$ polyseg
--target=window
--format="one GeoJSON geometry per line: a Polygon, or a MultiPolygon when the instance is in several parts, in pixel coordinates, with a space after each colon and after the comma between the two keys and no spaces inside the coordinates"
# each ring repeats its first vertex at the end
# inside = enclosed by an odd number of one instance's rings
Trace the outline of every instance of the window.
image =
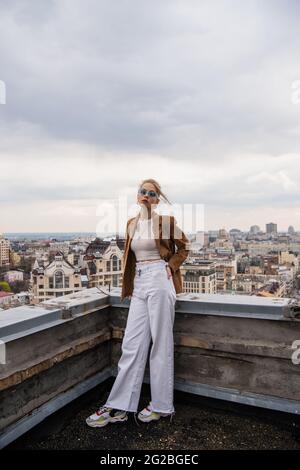
{"type": "Polygon", "coordinates": [[[118,259],[116,255],[113,255],[112,258],[112,264],[113,268],[112,269],[113,271],[117,271],[118,269],[118,259]]]}
{"type": "Polygon", "coordinates": [[[117,287],[118,287],[118,274],[117,276],[116,274],[112,276],[112,286],[117,287]]]}
{"type": "Polygon", "coordinates": [[[64,276],[62,271],[56,271],[54,278],[55,278],[55,288],[57,289],[61,289],[65,286],[63,286],[64,276]]]}

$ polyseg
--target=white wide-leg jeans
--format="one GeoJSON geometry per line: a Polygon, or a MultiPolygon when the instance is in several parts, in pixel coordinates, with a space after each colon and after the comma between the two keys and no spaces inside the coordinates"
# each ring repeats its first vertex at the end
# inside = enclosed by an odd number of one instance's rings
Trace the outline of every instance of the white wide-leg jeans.
{"type": "Polygon", "coordinates": [[[175,312],[176,293],[172,277],[168,278],[165,260],[141,263],[137,262],[134,280],[134,286],[122,346],[122,354],[118,364],[118,373],[105,405],[116,409],[137,412],[151,338],[152,344],[149,358],[151,398],[150,406],[153,411],[169,414],[175,414],[173,402],[174,376],[174,351],[173,328],[175,312]]]}

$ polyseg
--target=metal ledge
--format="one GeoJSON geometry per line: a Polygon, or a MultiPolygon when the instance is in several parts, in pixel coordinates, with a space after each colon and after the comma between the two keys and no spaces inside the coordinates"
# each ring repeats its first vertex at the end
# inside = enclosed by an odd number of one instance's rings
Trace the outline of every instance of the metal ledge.
{"type": "Polygon", "coordinates": [[[111,368],[107,368],[75,386],[54,398],[24,417],[12,425],[5,429],[4,433],[0,434],[0,449],[2,449],[51,415],[77,398],[111,377],[111,368]]]}

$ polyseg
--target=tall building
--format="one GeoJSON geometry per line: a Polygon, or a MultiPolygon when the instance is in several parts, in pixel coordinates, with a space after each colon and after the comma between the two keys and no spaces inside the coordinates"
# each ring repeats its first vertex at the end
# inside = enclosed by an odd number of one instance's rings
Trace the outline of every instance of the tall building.
{"type": "Polygon", "coordinates": [[[10,244],[9,240],[5,239],[4,234],[1,234],[0,232],[0,267],[9,266],[10,262],[10,244]]]}
{"type": "Polygon", "coordinates": [[[270,223],[266,224],[266,233],[269,234],[273,234],[271,233],[276,234],[277,232],[277,224],[273,223],[270,223]]]}

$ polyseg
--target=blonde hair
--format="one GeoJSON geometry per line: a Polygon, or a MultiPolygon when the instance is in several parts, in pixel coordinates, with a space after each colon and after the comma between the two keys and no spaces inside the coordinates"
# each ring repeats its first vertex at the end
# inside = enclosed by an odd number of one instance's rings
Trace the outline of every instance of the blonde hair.
{"type": "Polygon", "coordinates": [[[150,179],[146,179],[141,182],[139,186],[140,189],[145,183],[151,183],[155,187],[157,194],[158,192],[159,197],[161,196],[167,203],[171,205],[171,203],[161,189],[161,187],[159,183],[155,180],[151,178],[150,179]]]}

